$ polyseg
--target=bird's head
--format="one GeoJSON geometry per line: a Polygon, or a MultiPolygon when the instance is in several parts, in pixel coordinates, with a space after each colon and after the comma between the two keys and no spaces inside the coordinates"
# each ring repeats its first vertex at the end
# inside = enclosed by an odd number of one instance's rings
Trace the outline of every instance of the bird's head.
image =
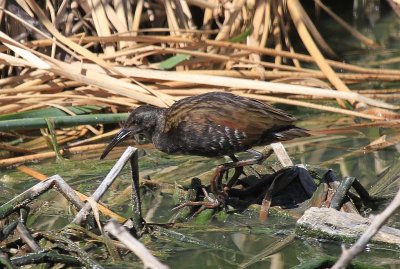
{"type": "Polygon", "coordinates": [[[139,107],[132,111],[128,118],[123,127],[112,140],[101,155],[100,159],[103,159],[116,145],[125,140],[138,134],[144,135],[147,139],[151,139],[158,121],[159,113],[160,109],[152,106],[145,105],[139,107]]]}

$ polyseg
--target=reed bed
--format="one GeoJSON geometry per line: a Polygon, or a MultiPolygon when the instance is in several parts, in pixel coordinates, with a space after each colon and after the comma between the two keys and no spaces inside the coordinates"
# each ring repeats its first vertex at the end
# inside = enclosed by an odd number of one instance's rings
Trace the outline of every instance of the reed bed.
{"type": "MultiPolygon", "coordinates": [[[[20,155],[26,155],[27,160],[35,159],[40,151],[46,150],[64,153],[58,146],[69,147],[70,152],[75,152],[69,143],[92,143],[105,137],[103,124],[121,122],[130,110],[142,103],[165,107],[184,97],[212,91],[228,91],[263,101],[298,106],[372,120],[396,121],[398,106],[389,101],[399,97],[398,89],[367,89],[349,90],[351,86],[367,81],[388,82],[398,81],[400,71],[394,69],[372,68],[343,63],[322,36],[298,0],[251,1],[237,0],[228,1],[206,0],[125,1],[121,0],[105,1],[98,0],[82,1],[53,0],[43,1],[24,0],[12,1],[1,0],[0,5],[1,30],[0,35],[0,66],[2,71],[0,81],[0,159],[19,158],[12,161],[3,161],[0,165],[7,166],[22,162],[20,155]],[[296,52],[294,44],[302,43],[307,54],[296,52]],[[15,131],[46,128],[48,131],[35,132],[15,131]],[[60,117],[67,116],[71,118],[66,124],[60,117]],[[292,40],[291,32],[296,32],[298,40],[292,40]],[[337,100],[328,105],[320,100],[337,100]]],[[[353,28],[321,2],[316,0],[316,8],[321,12],[325,12],[362,44],[378,52],[385,49],[353,28]]]]}

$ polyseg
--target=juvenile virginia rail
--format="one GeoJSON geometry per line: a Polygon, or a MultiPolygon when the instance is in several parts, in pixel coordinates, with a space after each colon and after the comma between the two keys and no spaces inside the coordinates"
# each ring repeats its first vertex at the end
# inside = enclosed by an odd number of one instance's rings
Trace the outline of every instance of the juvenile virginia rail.
{"type": "Polygon", "coordinates": [[[185,154],[215,157],[228,155],[234,162],[219,166],[211,184],[211,190],[216,197],[223,193],[218,188],[217,181],[221,181],[223,172],[235,167],[235,174],[229,182],[227,187],[232,187],[242,171],[243,166],[255,163],[263,159],[262,154],[250,149],[255,146],[270,144],[276,142],[290,140],[294,138],[308,136],[307,130],[297,127],[292,123],[297,119],[282,111],[259,101],[224,92],[212,92],[182,99],[176,102],[170,108],[159,108],[147,105],[141,106],[132,111],[124,126],[105,149],[101,157],[102,160],[110,151],[114,147],[122,141],[137,134],[142,134],[153,143],[158,150],[171,154],[185,154]],[[247,151],[254,154],[256,158],[240,162],[233,153],[247,151]]]}

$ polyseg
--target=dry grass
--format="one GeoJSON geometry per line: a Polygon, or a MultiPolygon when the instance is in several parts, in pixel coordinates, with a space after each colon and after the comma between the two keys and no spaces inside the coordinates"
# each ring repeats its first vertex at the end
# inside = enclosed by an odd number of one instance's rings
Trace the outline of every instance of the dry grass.
{"type": "MultiPolygon", "coordinates": [[[[98,0],[80,1],[54,0],[40,1],[26,0],[12,1],[0,0],[1,13],[0,50],[0,64],[2,71],[0,81],[0,114],[10,114],[18,112],[54,107],[73,115],[67,106],[97,105],[115,113],[125,112],[142,103],[165,107],[182,97],[213,91],[227,91],[265,101],[300,106],[374,120],[380,120],[397,118],[398,114],[389,111],[398,107],[379,100],[348,89],[348,85],[365,81],[394,81],[400,74],[399,70],[365,68],[328,59],[323,56],[336,57],[334,51],[324,40],[298,0],[251,1],[237,0],[226,1],[206,0],[125,1],[121,0],[105,1],[98,0]],[[295,53],[288,31],[296,31],[310,55],[295,53]],[[337,99],[340,108],[314,103],[319,99],[337,99]],[[347,101],[354,109],[348,109],[347,101]]],[[[377,44],[354,29],[317,0],[317,5],[364,44],[376,48],[377,44]]],[[[86,137],[88,132],[100,135],[103,129],[86,125],[85,129],[58,140],[60,144],[86,137]]],[[[55,130],[56,137],[61,132],[65,131],[55,130]]],[[[9,132],[5,136],[15,136],[9,132]]]]}

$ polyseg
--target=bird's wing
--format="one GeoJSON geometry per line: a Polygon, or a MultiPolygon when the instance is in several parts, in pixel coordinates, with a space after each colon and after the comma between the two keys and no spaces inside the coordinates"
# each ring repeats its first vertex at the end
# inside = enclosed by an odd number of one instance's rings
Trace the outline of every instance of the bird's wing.
{"type": "Polygon", "coordinates": [[[179,134],[179,128],[186,128],[190,127],[194,135],[207,135],[207,133],[219,133],[220,136],[225,135],[227,139],[235,140],[242,145],[253,143],[258,140],[269,130],[279,129],[280,126],[286,126],[291,125],[295,118],[273,107],[257,101],[241,97],[231,94],[214,95],[210,96],[205,95],[200,98],[190,97],[177,102],[170,108],[166,117],[164,132],[177,130],[179,134]]]}

